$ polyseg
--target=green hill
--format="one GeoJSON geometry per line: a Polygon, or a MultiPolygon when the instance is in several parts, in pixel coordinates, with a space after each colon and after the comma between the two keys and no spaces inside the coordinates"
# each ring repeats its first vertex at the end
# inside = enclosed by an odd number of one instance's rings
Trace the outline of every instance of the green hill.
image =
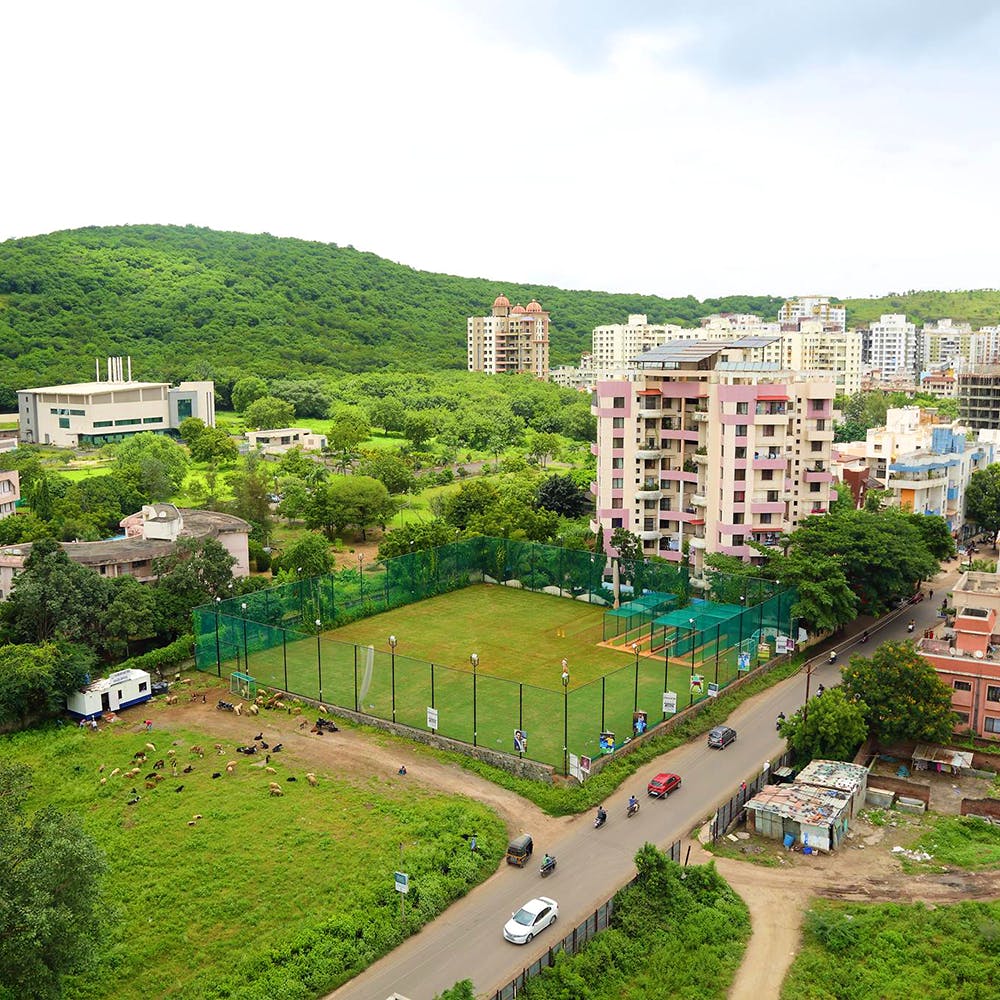
{"type": "Polygon", "coordinates": [[[23,386],[85,380],[92,377],[94,359],[116,354],[133,356],[133,373],[142,380],[211,377],[223,384],[250,372],[270,377],[393,369],[407,371],[465,367],[466,316],[486,314],[499,290],[524,304],[534,296],[552,313],[551,363],[574,363],[590,345],[593,326],[624,321],[629,312],[647,312],[651,321],[693,324],[699,317],[720,310],[754,311],[774,317],[780,298],[737,296],[714,300],[564,290],[552,287],[421,272],[348,247],[187,227],[133,226],[73,230],[0,243],[0,352],[7,360],[0,367],[0,410],[14,405],[13,391],[23,386]]]}
{"type": "Polygon", "coordinates": [[[842,304],[847,306],[849,325],[861,325],[876,321],[884,313],[904,313],[909,321],[921,324],[944,318],[951,318],[958,322],[970,322],[974,328],[1000,323],[1000,290],[994,289],[977,290],[944,292],[940,291],[912,291],[902,294],[891,294],[881,298],[853,299],[843,300],[842,304]]]}

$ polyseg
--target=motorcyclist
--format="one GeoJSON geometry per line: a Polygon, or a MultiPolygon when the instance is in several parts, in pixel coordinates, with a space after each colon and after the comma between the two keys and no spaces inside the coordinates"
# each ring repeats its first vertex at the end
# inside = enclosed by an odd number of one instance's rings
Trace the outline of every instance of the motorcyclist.
{"type": "Polygon", "coordinates": [[[825,690],[825,688],[823,684],[819,684],[817,692],[817,696],[822,696],[825,690]]]}
{"type": "Polygon", "coordinates": [[[913,633],[915,626],[915,619],[910,619],[907,626],[907,631],[913,633]]]}
{"type": "Polygon", "coordinates": [[[553,865],[555,861],[554,857],[553,857],[546,852],[543,859],[542,867],[545,868],[549,867],[553,865]]]}
{"type": "Polygon", "coordinates": [[[627,811],[630,813],[634,812],[638,807],[638,802],[634,794],[630,796],[628,802],[627,811]]]}
{"type": "Polygon", "coordinates": [[[776,730],[780,730],[780,727],[783,722],[786,721],[786,717],[783,712],[779,712],[776,721],[776,730]]]}
{"type": "Polygon", "coordinates": [[[597,812],[597,819],[598,825],[603,824],[607,818],[607,814],[603,806],[604,805],[599,805],[597,812]]]}
{"type": "Polygon", "coordinates": [[[829,653],[829,662],[832,663],[836,662],[838,654],[836,650],[831,649],[829,653]]]}
{"type": "Polygon", "coordinates": [[[869,630],[865,629],[861,637],[861,642],[866,643],[869,638],[869,630]]]}

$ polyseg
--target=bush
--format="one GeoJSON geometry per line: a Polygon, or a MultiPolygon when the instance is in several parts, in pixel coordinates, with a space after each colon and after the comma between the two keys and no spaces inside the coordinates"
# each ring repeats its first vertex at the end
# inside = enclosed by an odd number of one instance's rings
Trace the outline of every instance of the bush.
{"type": "Polygon", "coordinates": [[[185,661],[192,658],[194,654],[194,636],[190,634],[181,636],[169,644],[128,660],[121,664],[119,669],[138,669],[157,674],[161,680],[167,668],[176,667],[185,661]]]}

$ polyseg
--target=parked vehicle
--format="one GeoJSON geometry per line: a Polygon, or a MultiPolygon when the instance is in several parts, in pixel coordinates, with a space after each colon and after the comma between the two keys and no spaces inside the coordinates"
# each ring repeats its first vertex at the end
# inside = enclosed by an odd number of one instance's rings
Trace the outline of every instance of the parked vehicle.
{"type": "Polygon", "coordinates": [[[648,784],[647,788],[648,796],[656,798],[664,798],[677,788],[681,787],[681,778],[678,774],[664,772],[656,775],[648,784]]]}
{"type": "Polygon", "coordinates": [[[519,867],[523,867],[530,858],[533,850],[533,844],[532,837],[528,834],[523,834],[514,838],[509,842],[506,857],[507,863],[519,867]]]}
{"type": "Polygon", "coordinates": [[[723,749],[735,741],[737,737],[736,730],[728,726],[716,726],[708,734],[707,744],[709,748],[723,749]]]}
{"type": "Polygon", "coordinates": [[[558,916],[558,903],[549,897],[538,897],[525,903],[520,910],[514,913],[504,926],[503,935],[506,940],[518,944],[528,944],[535,935],[556,921],[558,916]]]}

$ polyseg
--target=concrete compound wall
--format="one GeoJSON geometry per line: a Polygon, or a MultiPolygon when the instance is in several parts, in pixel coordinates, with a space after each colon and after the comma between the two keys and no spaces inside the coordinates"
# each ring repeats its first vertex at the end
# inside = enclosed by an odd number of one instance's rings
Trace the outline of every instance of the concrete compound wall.
{"type": "Polygon", "coordinates": [[[922,801],[929,809],[930,795],[930,786],[897,778],[880,775],[869,774],[869,789],[881,789],[893,792],[898,796],[916,799],[922,801]]]}
{"type": "Polygon", "coordinates": [[[963,799],[960,806],[961,815],[977,816],[990,819],[993,823],[1000,823],[1000,800],[992,799],[963,799]]]}

